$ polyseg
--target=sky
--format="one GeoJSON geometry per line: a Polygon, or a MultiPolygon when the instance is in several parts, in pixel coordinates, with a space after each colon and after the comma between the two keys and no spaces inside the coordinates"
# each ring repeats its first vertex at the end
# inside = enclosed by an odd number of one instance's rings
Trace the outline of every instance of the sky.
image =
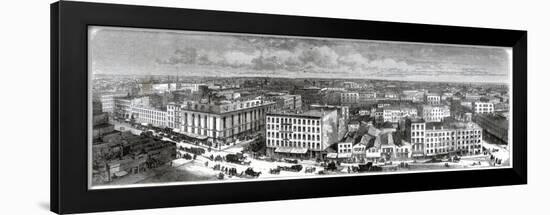
{"type": "Polygon", "coordinates": [[[89,27],[89,56],[90,68],[93,74],[157,75],[204,76],[231,77],[242,76],[302,78],[323,78],[380,79],[415,81],[478,82],[509,83],[511,69],[511,48],[498,47],[464,46],[419,43],[392,42],[325,38],[290,37],[267,35],[236,34],[125,28],[105,27],[89,27]]]}

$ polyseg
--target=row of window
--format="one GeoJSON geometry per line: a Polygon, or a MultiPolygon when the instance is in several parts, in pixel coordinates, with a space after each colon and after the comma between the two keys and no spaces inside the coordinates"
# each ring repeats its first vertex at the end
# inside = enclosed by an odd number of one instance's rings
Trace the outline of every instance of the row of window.
{"type": "Polygon", "coordinates": [[[267,145],[273,147],[285,147],[304,148],[308,148],[321,150],[321,144],[319,143],[310,142],[294,141],[288,141],[276,140],[268,139],[267,141],[267,145]]]}
{"type": "Polygon", "coordinates": [[[292,133],[294,134],[287,133],[271,132],[267,132],[267,138],[284,139],[304,140],[309,140],[320,141],[320,136],[319,134],[315,135],[307,134],[300,134],[292,133]]]}
{"type": "Polygon", "coordinates": [[[266,123],[279,123],[288,124],[293,123],[291,124],[310,125],[320,125],[320,121],[318,120],[307,119],[293,118],[292,118],[272,117],[268,116],[266,121],[268,122],[266,123]]]}
{"type": "Polygon", "coordinates": [[[312,132],[316,133],[320,133],[320,127],[314,127],[296,126],[282,126],[270,124],[267,124],[267,130],[284,131],[302,132],[306,132],[310,133],[312,132]]]}

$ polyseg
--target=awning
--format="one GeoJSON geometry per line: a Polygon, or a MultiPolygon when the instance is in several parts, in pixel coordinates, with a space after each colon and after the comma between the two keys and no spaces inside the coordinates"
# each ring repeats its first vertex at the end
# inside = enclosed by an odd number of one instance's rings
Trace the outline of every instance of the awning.
{"type": "Polygon", "coordinates": [[[290,153],[299,154],[304,154],[309,150],[306,148],[292,148],[290,153]]]}
{"type": "Polygon", "coordinates": [[[336,153],[328,153],[327,156],[327,158],[333,158],[334,159],[338,157],[338,154],[336,153]]]}
{"type": "Polygon", "coordinates": [[[338,156],[338,158],[349,158],[353,155],[350,153],[339,153],[338,156]]]}
{"type": "Polygon", "coordinates": [[[275,152],[280,153],[290,153],[291,149],[292,148],[282,147],[277,147],[275,151],[275,152]]]}
{"type": "Polygon", "coordinates": [[[299,154],[303,154],[307,153],[308,149],[306,148],[301,148],[283,147],[277,147],[275,150],[276,153],[288,153],[299,154]]]}

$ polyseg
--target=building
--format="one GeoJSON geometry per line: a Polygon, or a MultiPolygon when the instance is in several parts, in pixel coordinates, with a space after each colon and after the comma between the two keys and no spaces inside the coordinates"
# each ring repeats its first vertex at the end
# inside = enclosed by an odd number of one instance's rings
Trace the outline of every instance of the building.
{"type": "Polygon", "coordinates": [[[443,105],[423,105],[421,109],[422,114],[422,118],[427,122],[440,122],[444,120],[446,118],[451,116],[451,114],[449,106],[443,105]]]}
{"type": "Polygon", "coordinates": [[[478,94],[472,93],[467,93],[464,97],[464,99],[471,102],[472,101],[478,101],[480,100],[482,96],[478,94]]]}
{"type": "Polygon", "coordinates": [[[348,104],[350,105],[357,104],[359,99],[359,93],[355,92],[342,92],[340,95],[340,100],[341,104],[348,104]]]}
{"type": "Polygon", "coordinates": [[[494,113],[494,105],[493,103],[485,102],[474,102],[473,105],[473,111],[477,114],[485,114],[494,113]]]}
{"type": "Polygon", "coordinates": [[[302,108],[302,99],[300,95],[292,95],[284,94],[282,95],[275,95],[269,96],[266,98],[270,101],[276,102],[275,103],[275,109],[282,110],[301,110],[302,108]]]}
{"type": "Polygon", "coordinates": [[[119,97],[123,97],[127,95],[128,94],[119,93],[116,93],[112,94],[105,94],[101,95],[99,99],[101,103],[102,107],[102,112],[107,112],[105,113],[113,114],[114,113],[115,105],[115,98],[119,97]]]}
{"type": "Polygon", "coordinates": [[[189,83],[179,83],[178,90],[188,90],[192,92],[198,92],[199,90],[199,86],[206,86],[205,84],[189,83]]]}
{"type": "Polygon", "coordinates": [[[399,120],[403,119],[407,117],[411,117],[413,118],[417,117],[417,109],[412,107],[406,106],[390,106],[382,108],[382,118],[383,122],[399,123],[399,120]]]}
{"type": "Polygon", "coordinates": [[[166,112],[166,126],[173,129],[178,129],[178,131],[181,127],[181,110],[185,107],[181,104],[174,103],[170,103],[167,105],[166,112]]]}
{"type": "Polygon", "coordinates": [[[432,93],[428,93],[427,95],[426,93],[426,103],[430,105],[440,105],[441,103],[441,96],[437,94],[432,93]]]}
{"type": "Polygon", "coordinates": [[[358,130],[360,126],[360,122],[358,121],[352,121],[354,122],[349,122],[348,125],[348,132],[354,132],[358,130]]]}
{"type": "Polygon", "coordinates": [[[136,106],[147,107],[150,105],[149,98],[148,96],[144,96],[142,97],[116,97],[114,100],[114,113],[115,117],[126,119],[131,119],[132,115],[132,107],[136,106]]]}
{"type": "Polygon", "coordinates": [[[315,87],[304,87],[306,88],[295,89],[293,94],[297,95],[301,95],[302,103],[304,106],[308,106],[312,104],[320,104],[322,99],[322,96],[320,96],[321,88],[315,87]]]}
{"type": "Polygon", "coordinates": [[[149,124],[156,127],[166,127],[167,125],[167,111],[165,110],[156,109],[151,107],[137,106],[132,106],[132,118],[138,123],[144,123],[149,124]]]}
{"type": "Polygon", "coordinates": [[[111,181],[117,177],[123,177],[129,174],[137,173],[164,165],[177,158],[176,144],[172,142],[158,140],[148,135],[134,135],[129,132],[121,132],[115,131],[115,134],[101,137],[95,140],[92,146],[92,150],[93,162],[92,167],[93,171],[92,178],[92,183],[97,183],[99,184],[111,181]]]}
{"type": "Polygon", "coordinates": [[[283,156],[288,157],[311,158],[324,158],[326,149],[331,145],[338,142],[338,134],[337,129],[338,117],[337,110],[332,110],[316,109],[301,113],[288,113],[282,112],[272,113],[268,113],[266,117],[266,143],[268,156],[275,157],[283,156]]]}
{"type": "Polygon", "coordinates": [[[361,104],[366,104],[371,103],[376,101],[376,92],[359,92],[357,102],[361,104]]]}
{"type": "Polygon", "coordinates": [[[348,131],[348,127],[347,125],[349,121],[349,107],[347,106],[322,105],[321,105],[310,105],[310,109],[313,110],[319,110],[323,111],[330,110],[335,110],[337,111],[337,115],[338,121],[337,119],[338,139],[340,140],[343,138],[348,131]]]}
{"type": "Polygon", "coordinates": [[[369,116],[371,113],[369,109],[361,109],[359,110],[358,111],[358,115],[363,116],[369,116]]]}
{"type": "Polygon", "coordinates": [[[415,90],[404,90],[401,95],[401,101],[409,101],[415,103],[419,103],[424,102],[424,92],[422,92],[415,90]]]}
{"type": "Polygon", "coordinates": [[[185,102],[181,108],[180,112],[181,126],[180,132],[191,136],[200,137],[208,137],[211,141],[222,142],[233,142],[235,138],[240,138],[241,135],[254,133],[261,130],[264,126],[266,113],[273,108],[275,102],[264,101],[256,100],[234,101],[228,101],[216,103],[203,103],[192,101],[185,102]]]}
{"type": "Polygon", "coordinates": [[[349,89],[354,89],[359,88],[359,84],[358,84],[354,82],[349,82],[349,81],[347,82],[343,82],[342,85],[344,88],[349,89]]]}
{"type": "Polygon", "coordinates": [[[504,116],[500,114],[478,114],[473,118],[474,122],[481,126],[483,129],[483,138],[489,142],[499,144],[508,144],[508,133],[509,123],[508,119],[504,116]]]}
{"type": "Polygon", "coordinates": [[[92,136],[93,140],[94,140],[103,136],[114,132],[114,126],[108,122],[108,114],[103,112],[98,112],[100,113],[93,113],[92,118],[92,136]]]}
{"type": "Polygon", "coordinates": [[[481,148],[482,134],[482,128],[478,125],[474,123],[454,122],[449,121],[439,122],[428,122],[412,120],[408,120],[406,130],[406,137],[408,137],[412,145],[413,157],[419,146],[422,143],[423,153],[426,156],[431,156],[453,154],[478,154],[482,152],[481,148]]]}

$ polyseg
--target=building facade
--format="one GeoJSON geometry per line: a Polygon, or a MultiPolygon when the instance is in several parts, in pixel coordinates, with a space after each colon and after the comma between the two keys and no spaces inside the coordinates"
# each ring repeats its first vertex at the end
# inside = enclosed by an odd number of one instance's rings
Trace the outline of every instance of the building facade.
{"type": "Polygon", "coordinates": [[[213,141],[226,142],[232,142],[235,138],[239,138],[243,134],[259,131],[264,127],[266,113],[273,108],[275,103],[261,100],[248,100],[246,101],[238,101],[216,104],[203,104],[196,102],[187,102],[183,104],[180,113],[181,127],[180,131],[185,134],[190,134],[193,136],[199,136],[206,137],[213,141]]]}
{"type": "Polygon", "coordinates": [[[132,106],[132,118],[134,118],[136,122],[141,123],[146,123],[152,125],[156,127],[163,127],[167,126],[167,111],[161,110],[156,109],[151,107],[136,106],[132,106]]]}
{"type": "Polygon", "coordinates": [[[431,93],[426,95],[426,103],[430,105],[440,105],[441,103],[441,96],[437,94],[433,94],[431,93]]]}
{"type": "Polygon", "coordinates": [[[440,122],[444,119],[451,116],[451,114],[449,106],[443,105],[423,105],[422,108],[422,118],[427,122],[440,122]]]}
{"type": "Polygon", "coordinates": [[[357,104],[359,99],[359,93],[355,92],[344,92],[340,94],[340,100],[341,104],[357,104]]]}
{"type": "Polygon", "coordinates": [[[457,153],[464,154],[477,154],[481,153],[482,131],[481,127],[474,123],[454,122],[445,123],[427,122],[423,120],[407,120],[406,136],[410,141],[412,145],[412,156],[433,156],[457,153]],[[422,149],[422,155],[418,152],[422,149]]]}
{"type": "Polygon", "coordinates": [[[315,157],[320,158],[324,157],[325,150],[332,144],[337,142],[337,122],[338,118],[336,109],[327,111],[321,110],[311,110],[303,113],[268,113],[266,117],[266,140],[267,152],[269,156],[285,156],[307,158],[311,158],[315,157]]]}
{"type": "Polygon", "coordinates": [[[473,111],[477,114],[485,114],[494,113],[494,105],[493,103],[485,102],[474,102],[473,105],[473,111]]]}
{"type": "Polygon", "coordinates": [[[398,121],[407,117],[411,117],[413,118],[417,117],[417,109],[412,107],[406,107],[391,106],[383,108],[382,112],[382,116],[383,122],[388,122],[395,123],[400,122],[398,121]]]}
{"type": "Polygon", "coordinates": [[[115,98],[122,97],[126,96],[126,94],[121,93],[115,94],[117,93],[113,94],[105,94],[101,95],[99,99],[101,103],[102,111],[110,114],[113,114],[115,109],[115,98]]]}
{"type": "Polygon", "coordinates": [[[123,97],[115,98],[114,101],[114,111],[115,117],[126,119],[131,119],[132,117],[132,107],[139,106],[144,107],[148,107],[150,102],[149,101],[149,97],[145,96],[141,97],[123,97]]]}

